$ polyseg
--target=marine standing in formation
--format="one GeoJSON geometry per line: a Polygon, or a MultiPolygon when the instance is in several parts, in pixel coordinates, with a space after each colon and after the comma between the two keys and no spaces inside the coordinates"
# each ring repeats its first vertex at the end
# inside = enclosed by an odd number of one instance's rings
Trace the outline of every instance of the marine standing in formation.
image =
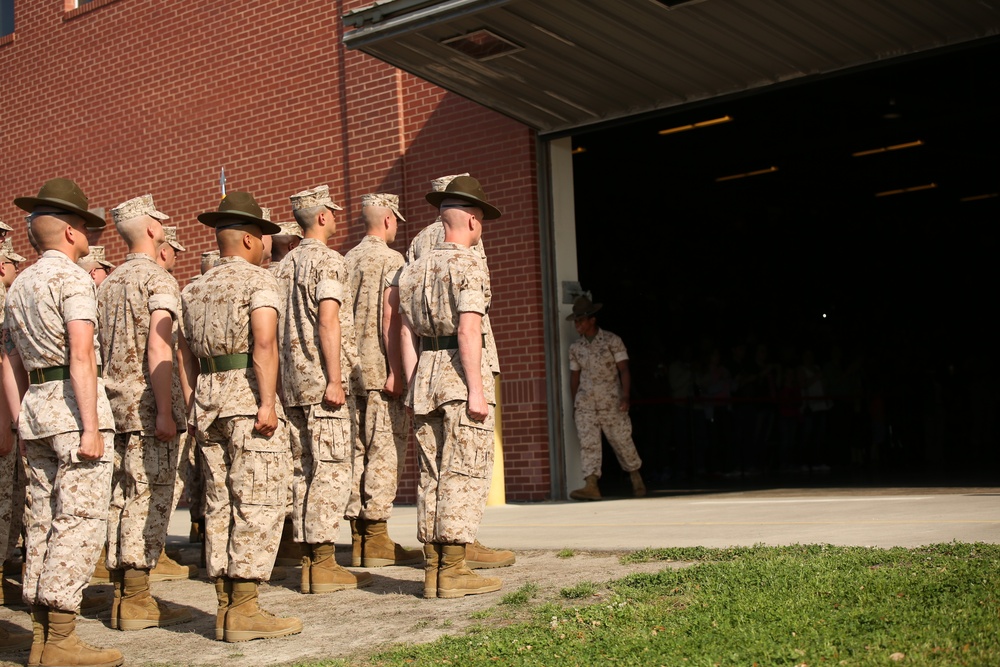
{"type": "Polygon", "coordinates": [[[500,579],[476,575],[466,566],[466,546],[475,541],[487,498],[492,471],[495,398],[492,372],[485,354],[482,321],[492,300],[489,278],[471,248],[481,239],[483,221],[500,218],[500,211],[489,204],[477,179],[466,176],[454,178],[443,191],[430,192],[425,199],[438,208],[444,226],[444,240],[403,270],[399,280],[400,306],[403,317],[403,358],[412,400],[415,433],[419,447],[420,477],[418,492],[418,539],[423,543],[426,558],[424,596],[451,598],[499,590],[500,579]]]}

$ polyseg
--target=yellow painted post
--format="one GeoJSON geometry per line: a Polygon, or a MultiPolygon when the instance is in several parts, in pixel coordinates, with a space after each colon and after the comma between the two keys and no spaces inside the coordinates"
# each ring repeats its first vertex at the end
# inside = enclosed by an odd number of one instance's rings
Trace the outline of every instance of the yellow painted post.
{"type": "Polygon", "coordinates": [[[490,491],[486,502],[486,506],[502,506],[506,503],[502,432],[501,419],[501,384],[499,375],[494,375],[496,407],[495,407],[494,448],[494,463],[490,491]]]}

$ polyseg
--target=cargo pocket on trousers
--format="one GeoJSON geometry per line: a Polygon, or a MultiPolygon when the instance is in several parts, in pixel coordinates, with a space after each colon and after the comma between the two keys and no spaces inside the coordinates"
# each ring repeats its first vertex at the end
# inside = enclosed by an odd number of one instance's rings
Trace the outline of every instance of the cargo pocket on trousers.
{"type": "Polygon", "coordinates": [[[463,406],[458,429],[458,440],[451,454],[451,459],[448,469],[451,473],[477,478],[484,478],[491,474],[493,462],[494,432],[494,408],[490,405],[490,413],[484,421],[480,422],[472,420],[463,406]]]}
{"type": "Polygon", "coordinates": [[[151,437],[138,437],[130,440],[126,455],[126,466],[130,473],[137,482],[155,485],[174,485],[176,477],[178,448],[179,441],[176,437],[168,442],[163,442],[151,437]]]}
{"type": "Polygon", "coordinates": [[[287,477],[287,469],[290,464],[287,440],[280,432],[269,438],[254,434],[248,435],[244,443],[243,450],[245,478],[238,491],[243,504],[271,506],[285,504],[287,492],[285,481],[287,477]]]}
{"type": "Polygon", "coordinates": [[[311,443],[313,459],[318,461],[329,462],[344,462],[350,457],[352,450],[352,421],[345,405],[334,411],[318,405],[313,407],[310,419],[312,424],[311,443]]]}

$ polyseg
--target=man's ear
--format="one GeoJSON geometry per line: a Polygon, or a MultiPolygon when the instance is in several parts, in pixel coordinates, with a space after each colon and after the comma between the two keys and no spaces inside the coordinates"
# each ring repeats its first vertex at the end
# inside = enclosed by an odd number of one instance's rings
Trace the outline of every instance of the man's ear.
{"type": "Polygon", "coordinates": [[[253,240],[252,242],[253,235],[245,232],[243,239],[243,244],[246,249],[250,251],[253,247],[253,240]]]}

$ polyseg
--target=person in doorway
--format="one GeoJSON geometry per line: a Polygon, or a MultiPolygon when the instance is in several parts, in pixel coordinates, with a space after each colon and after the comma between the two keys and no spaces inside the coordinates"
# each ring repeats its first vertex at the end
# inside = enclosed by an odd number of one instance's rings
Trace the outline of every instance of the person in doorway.
{"type": "Polygon", "coordinates": [[[632,424],[628,413],[630,405],[630,379],[627,351],[620,337],[599,327],[596,316],[603,304],[592,302],[586,295],[575,299],[572,314],[567,317],[567,321],[573,321],[580,338],[571,345],[569,352],[571,394],[574,402],[574,417],[581,448],[581,455],[585,486],[570,493],[571,498],[577,500],[599,500],[601,496],[598,484],[602,467],[601,432],[607,437],[623,470],[629,473],[634,496],[641,497],[647,493],[640,471],[641,462],[632,439],[632,424]]]}

